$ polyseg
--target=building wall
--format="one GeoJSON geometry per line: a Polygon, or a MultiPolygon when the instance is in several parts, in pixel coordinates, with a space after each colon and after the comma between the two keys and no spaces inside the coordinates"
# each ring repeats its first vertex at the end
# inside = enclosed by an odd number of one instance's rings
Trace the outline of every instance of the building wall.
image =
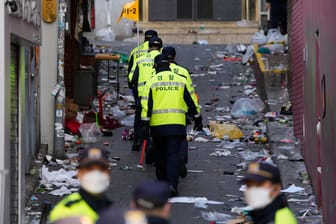
{"type": "Polygon", "coordinates": [[[41,144],[48,144],[48,152],[51,153],[53,152],[54,142],[54,130],[55,108],[55,98],[51,94],[52,90],[56,84],[57,72],[57,22],[52,23],[50,24],[42,22],[42,36],[41,57],[41,73],[40,77],[41,87],[40,91],[41,119],[41,144]]]}
{"type": "Polygon", "coordinates": [[[323,85],[321,85],[321,98],[322,100],[321,105],[323,105],[323,99],[325,99],[326,108],[321,107],[321,125],[322,129],[321,136],[321,146],[323,151],[321,160],[322,162],[322,193],[323,191],[322,205],[325,223],[330,224],[335,223],[336,217],[336,157],[336,140],[335,136],[336,132],[336,87],[335,89],[336,79],[335,75],[336,67],[336,31],[334,22],[336,18],[335,10],[336,8],[336,1],[332,0],[319,0],[320,5],[319,9],[320,13],[320,24],[319,28],[320,38],[320,76],[322,80],[325,75],[325,95],[323,89],[323,85]]]}
{"type": "MultiPolygon", "coordinates": [[[[9,14],[7,8],[3,2],[0,6],[0,45],[1,49],[0,54],[0,171],[2,175],[0,177],[0,223],[24,223],[25,191],[25,161],[33,158],[26,158],[27,153],[30,149],[29,143],[24,136],[24,131],[27,131],[26,122],[25,123],[27,109],[25,100],[27,99],[25,92],[26,82],[26,73],[25,66],[27,61],[25,54],[25,47],[36,46],[40,44],[40,29],[25,20],[9,14]],[[21,62],[19,64],[19,72],[17,73],[18,91],[19,98],[17,102],[18,110],[17,118],[15,126],[19,138],[14,141],[11,137],[12,126],[13,117],[11,117],[11,107],[13,106],[11,100],[10,66],[11,60],[11,44],[18,46],[18,57],[21,62]],[[3,175],[6,171],[7,175],[3,175]],[[14,153],[12,149],[16,150],[14,153]]],[[[39,9],[39,3],[36,8],[39,9]]]]}
{"type": "Polygon", "coordinates": [[[334,28],[336,2],[333,0],[296,0],[292,7],[291,24],[291,39],[290,37],[292,74],[291,87],[291,98],[294,105],[295,133],[298,138],[303,139],[303,154],[312,184],[320,206],[322,207],[323,216],[325,224],[330,224],[335,223],[336,215],[336,153],[335,149],[336,141],[335,137],[336,129],[336,90],[335,86],[336,80],[335,74],[336,68],[336,31],[334,28]],[[302,111],[304,112],[303,123],[299,123],[302,111]],[[300,50],[303,54],[300,60],[300,50]],[[301,88],[303,83],[303,95],[301,88]],[[304,102],[303,111],[302,108],[302,102],[304,102]],[[302,73],[302,66],[304,69],[302,73]]]}

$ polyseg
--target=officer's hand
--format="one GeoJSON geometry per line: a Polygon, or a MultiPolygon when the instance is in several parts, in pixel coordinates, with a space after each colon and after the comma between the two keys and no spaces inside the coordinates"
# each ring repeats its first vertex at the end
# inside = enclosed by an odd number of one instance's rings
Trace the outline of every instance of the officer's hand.
{"type": "Polygon", "coordinates": [[[201,115],[197,117],[194,117],[194,126],[193,130],[197,131],[201,131],[203,130],[202,117],[201,115]]]}
{"type": "Polygon", "coordinates": [[[142,139],[149,139],[149,126],[148,122],[142,122],[141,127],[141,135],[142,139]]]}

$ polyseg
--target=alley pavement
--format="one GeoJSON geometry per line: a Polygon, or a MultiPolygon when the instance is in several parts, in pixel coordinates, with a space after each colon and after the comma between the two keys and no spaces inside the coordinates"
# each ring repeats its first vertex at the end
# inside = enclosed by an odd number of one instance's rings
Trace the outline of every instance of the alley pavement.
{"type": "MultiPolygon", "coordinates": [[[[189,150],[188,177],[180,179],[179,190],[180,196],[201,197],[224,203],[219,205],[212,205],[179,203],[173,204],[171,220],[173,224],[184,224],[188,223],[197,224],[210,223],[202,217],[202,213],[215,212],[224,213],[235,217],[239,215],[230,211],[246,206],[243,200],[243,194],[239,190],[242,185],[239,181],[244,172],[242,168],[250,161],[259,159],[268,156],[273,144],[236,143],[236,145],[229,141],[224,142],[207,135],[193,135],[193,141],[189,142],[189,150]],[[217,149],[225,149],[230,151],[230,155],[218,157],[210,155],[217,149]],[[206,138],[209,142],[195,142],[196,137],[206,138]],[[260,156],[253,157],[256,153],[260,156]],[[245,151],[251,153],[246,155],[245,151]]],[[[255,120],[242,119],[236,120],[229,118],[233,103],[240,98],[247,97],[244,92],[244,86],[249,84],[253,75],[253,67],[243,65],[239,62],[232,61],[228,62],[218,57],[219,52],[224,52],[227,46],[219,45],[182,45],[177,47],[177,62],[191,70],[193,80],[202,108],[203,124],[206,126],[210,120],[215,121],[223,117],[236,124],[244,132],[245,136],[250,136],[254,130],[259,129],[252,124],[259,119],[263,119],[263,114],[259,114],[255,120]]],[[[103,141],[90,145],[107,149],[112,157],[117,157],[121,160],[116,160],[112,170],[111,186],[108,191],[108,195],[113,201],[115,207],[128,207],[133,190],[138,183],[147,179],[155,179],[155,168],[147,165],[142,169],[137,166],[140,156],[140,152],[131,152],[132,141],[121,141],[121,134],[123,130],[131,127],[121,127],[113,131],[113,137],[104,137],[103,141]],[[104,142],[108,142],[109,146],[104,146],[104,142]]],[[[297,195],[287,195],[292,198],[306,200],[306,202],[298,201],[292,206],[296,215],[300,216],[304,215],[304,209],[311,207],[314,200],[311,196],[312,192],[309,182],[301,182],[292,161],[286,160],[287,168],[282,168],[285,181],[284,188],[293,183],[306,189],[297,195]]],[[[27,213],[34,210],[32,204],[41,203],[45,200],[50,200],[54,205],[61,197],[35,192],[38,201],[29,202],[27,213]]],[[[288,129],[286,136],[282,136],[283,131],[279,131],[279,123],[275,122],[272,130],[278,129],[276,135],[278,139],[274,141],[280,142],[284,138],[288,138],[288,129]]],[[[126,82],[126,77],[122,77],[121,93],[130,95],[126,82]]],[[[117,49],[127,53],[132,47],[128,45],[123,45],[117,49]]],[[[279,156],[282,152],[278,152],[273,160],[287,158],[279,156]]],[[[298,159],[295,163],[301,161],[301,170],[304,174],[305,169],[302,161],[298,159]]],[[[288,125],[283,128],[292,129],[288,125]]],[[[192,130],[192,124],[187,129],[192,130]]]]}

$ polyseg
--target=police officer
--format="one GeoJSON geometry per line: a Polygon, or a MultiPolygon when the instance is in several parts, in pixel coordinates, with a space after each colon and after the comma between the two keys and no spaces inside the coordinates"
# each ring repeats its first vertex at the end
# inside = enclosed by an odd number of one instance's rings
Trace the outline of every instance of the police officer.
{"type": "Polygon", "coordinates": [[[136,106],[134,126],[135,134],[135,139],[132,147],[132,151],[139,151],[141,146],[142,139],[140,135],[141,111],[141,98],[143,95],[143,90],[145,86],[146,81],[149,80],[155,71],[153,67],[154,63],[154,58],[160,53],[162,46],[162,41],[159,37],[154,37],[149,40],[149,52],[142,56],[138,58],[133,66],[132,70],[129,75],[129,87],[133,90],[135,98],[136,106]]]}
{"type": "Polygon", "coordinates": [[[171,209],[171,205],[168,201],[170,195],[170,191],[169,187],[166,183],[157,181],[146,181],[139,184],[135,189],[133,193],[133,198],[131,202],[131,208],[139,210],[143,212],[147,217],[148,224],[168,224],[169,222],[170,213],[171,209]]]}
{"type": "MultiPolygon", "coordinates": [[[[162,53],[163,54],[168,56],[170,64],[170,69],[175,73],[185,78],[187,82],[191,91],[191,95],[194,101],[198,101],[197,95],[196,95],[191,77],[189,72],[188,69],[178,64],[175,59],[176,59],[176,50],[173,46],[168,46],[163,48],[162,53]]],[[[185,165],[188,161],[188,143],[186,139],[182,145],[182,146],[180,158],[180,163],[179,168],[181,178],[182,177],[186,177],[187,175],[187,169],[185,165]]],[[[202,130],[203,126],[194,126],[194,130],[198,131],[202,130]]],[[[190,122],[188,119],[186,123],[190,122]]]]}
{"type": "Polygon", "coordinates": [[[108,188],[110,183],[110,174],[108,157],[106,152],[97,148],[92,148],[87,150],[83,150],[80,154],[79,167],[77,176],[80,183],[80,188],[79,192],[74,193],[65,198],[58,203],[51,212],[49,218],[50,222],[54,222],[60,219],[77,216],[84,216],[91,219],[94,223],[98,219],[99,213],[113,204],[104,194],[108,188]]]}
{"type": "Polygon", "coordinates": [[[147,219],[144,213],[140,211],[136,210],[122,211],[124,210],[117,210],[112,208],[107,210],[101,215],[101,216],[96,223],[97,224],[148,224],[147,219]]]}
{"type": "Polygon", "coordinates": [[[158,35],[157,31],[153,30],[147,30],[145,33],[145,35],[144,42],[138,46],[134,48],[131,52],[129,56],[129,61],[128,72],[129,74],[131,70],[137,59],[148,52],[149,48],[149,40],[153,37],[158,37],[158,35]]]}
{"type": "Polygon", "coordinates": [[[248,205],[253,209],[250,214],[254,223],[259,224],[297,224],[297,221],[291,210],[288,207],[287,202],[285,196],[281,192],[281,183],[280,172],[278,168],[274,165],[269,163],[263,162],[257,162],[249,164],[247,173],[245,177],[244,182],[246,183],[247,189],[244,194],[245,194],[245,199],[248,205]]]}
{"type": "Polygon", "coordinates": [[[57,221],[52,223],[53,224],[94,224],[94,223],[91,219],[84,216],[80,216],[82,217],[71,217],[58,220],[57,221]]]}
{"type": "Polygon", "coordinates": [[[181,146],[186,137],[186,113],[189,112],[193,116],[197,125],[201,125],[202,119],[200,112],[200,108],[197,102],[192,98],[190,86],[187,83],[186,79],[178,75],[171,71],[168,56],[160,54],[155,59],[155,67],[156,73],[146,84],[144,96],[141,101],[142,108],[141,115],[143,136],[149,136],[149,126],[153,140],[153,146],[155,153],[155,157],[156,175],[159,180],[167,181],[171,188],[171,196],[178,195],[179,162],[181,146]]]}

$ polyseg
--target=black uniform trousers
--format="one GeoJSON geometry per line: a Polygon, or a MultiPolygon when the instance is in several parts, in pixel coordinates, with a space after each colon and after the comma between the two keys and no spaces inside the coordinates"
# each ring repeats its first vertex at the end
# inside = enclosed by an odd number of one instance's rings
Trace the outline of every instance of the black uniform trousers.
{"type": "Polygon", "coordinates": [[[153,136],[153,141],[154,159],[156,170],[156,175],[158,180],[168,182],[176,191],[178,186],[179,178],[179,161],[181,156],[180,152],[183,144],[185,140],[186,136],[172,135],[167,136],[153,136]]]}
{"type": "Polygon", "coordinates": [[[134,123],[135,141],[139,144],[141,144],[141,112],[141,97],[137,97],[136,99],[135,97],[135,114],[134,123]]]}

